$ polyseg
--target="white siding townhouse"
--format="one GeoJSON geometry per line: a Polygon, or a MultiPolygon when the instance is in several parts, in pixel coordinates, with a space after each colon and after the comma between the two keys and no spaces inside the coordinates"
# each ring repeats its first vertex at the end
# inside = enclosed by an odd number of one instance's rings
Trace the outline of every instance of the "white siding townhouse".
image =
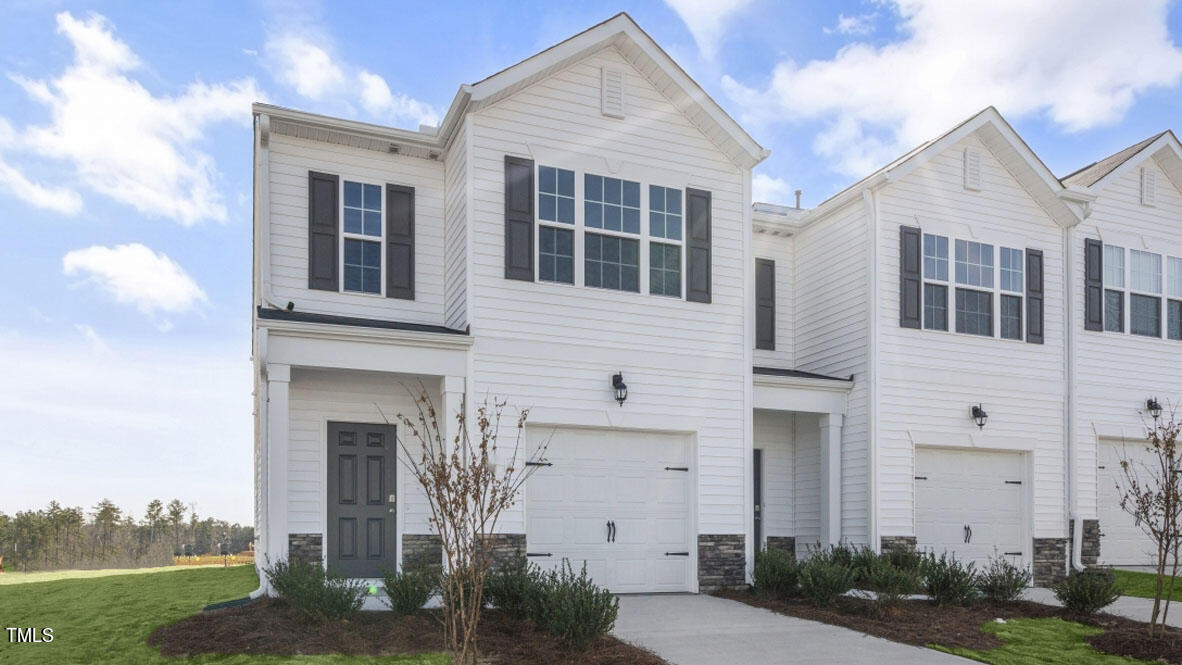
{"type": "Polygon", "coordinates": [[[527,434],[533,444],[549,438],[549,451],[493,540],[543,566],[585,561],[594,579],[616,592],[695,591],[744,583],[758,547],[808,548],[844,542],[877,548],[922,547],[980,561],[996,554],[1033,567],[1040,583],[1065,573],[1071,554],[1095,558],[1099,533],[1113,516],[1095,465],[1121,437],[1134,436],[1147,396],[1176,400],[1182,257],[1181,151],[1168,133],[1059,182],[994,110],[988,109],[809,211],[751,202],[751,171],[768,154],[626,15],[621,14],[478,83],[462,86],[440,127],[400,130],[259,104],[255,106],[254,354],[256,371],[256,498],[260,561],[302,556],[354,577],[374,578],[385,568],[440,560],[420,491],[398,459],[393,413],[412,411],[412,392],[422,385],[449,415],[493,395],[531,410],[527,434]],[[1083,254],[1103,242],[1103,317],[1092,331],[1093,264],[1083,254]],[[1151,298],[1158,300],[1157,339],[1146,339],[1151,298]],[[1119,295],[1123,328],[1107,321],[1119,295]],[[1114,282],[1118,248],[1129,276],[1114,282]],[[1154,199],[1145,205],[1143,182],[1153,182],[1154,199]]]}

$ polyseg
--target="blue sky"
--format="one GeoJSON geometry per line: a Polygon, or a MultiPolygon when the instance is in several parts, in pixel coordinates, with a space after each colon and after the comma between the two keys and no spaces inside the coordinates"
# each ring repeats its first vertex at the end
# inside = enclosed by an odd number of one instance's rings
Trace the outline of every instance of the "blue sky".
{"type": "Polygon", "coordinates": [[[64,3],[16,1],[0,25],[0,284],[0,511],[37,507],[52,499],[89,506],[105,495],[138,512],[152,498],[193,500],[199,512],[247,522],[251,516],[250,283],[251,140],[249,103],[256,100],[401,127],[437,122],[458,90],[624,9],[774,155],[757,170],[757,197],[787,204],[803,188],[805,206],[817,203],[897,155],[988,105],[996,105],[1055,173],[1062,175],[1163,129],[1182,129],[1182,12],[1177,3],[1049,0],[981,3],[917,0],[806,3],[765,0],[544,3],[225,3],[213,11],[202,3],[64,3]]]}

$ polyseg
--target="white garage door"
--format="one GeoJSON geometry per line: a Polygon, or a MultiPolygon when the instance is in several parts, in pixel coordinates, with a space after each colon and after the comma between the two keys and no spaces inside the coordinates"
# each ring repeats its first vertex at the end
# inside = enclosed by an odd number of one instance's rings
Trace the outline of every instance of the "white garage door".
{"type": "Polygon", "coordinates": [[[1026,522],[1023,455],[1014,453],[946,450],[918,448],[916,452],[915,491],[915,514],[917,545],[922,550],[954,554],[958,560],[976,562],[979,570],[994,555],[1005,555],[1012,563],[1021,564],[1025,550],[1024,526],[1026,522]]]}
{"type": "Polygon", "coordinates": [[[1122,456],[1141,469],[1150,460],[1151,456],[1139,443],[1124,444],[1112,442],[1101,442],[1098,451],[1097,487],[1098,515],[1101,534],[1100,563],[1107,565],[1150,565],[1154,563],[1155,551],[1152,542],[1135,523],[1133,518],[1120,508],[1120,492],[1117,488],[1118,482],[1122,485],[1126,482],[1119,467],[1122,456]]]}
{"type": "MultiPolygon", "coordinates": [[[[588,573],[596,583],[618,593],[691,590],[691,565],[695,552],[691,530],[691,466],[688,442],[684,436],[613,430],[561,429],[554,432],[545,458],[551,465],[538,468],[525,486],[527,552],[531,561],[545,568],[557,568],[565,557],[577,571],[585,561],[588,573]]],[[[552,434],[548,430],[533,431],[530,438],[552,434]]]]}

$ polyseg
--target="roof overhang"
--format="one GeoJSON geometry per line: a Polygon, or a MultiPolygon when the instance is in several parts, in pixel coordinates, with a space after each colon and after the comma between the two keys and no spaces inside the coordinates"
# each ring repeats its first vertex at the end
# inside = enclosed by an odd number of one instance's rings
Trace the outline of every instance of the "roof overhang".
{"type": "Polygon", "coordinates": [[[1096,197],[1111,184],[1119,179],[1131,170],[1138,168],[1147,159],[1154,159],[1176,189],[1182,191],[1182,145],[1172,131],[1165,131],[1162,135],[1124,161],[1085,190],[1096,197]]]}

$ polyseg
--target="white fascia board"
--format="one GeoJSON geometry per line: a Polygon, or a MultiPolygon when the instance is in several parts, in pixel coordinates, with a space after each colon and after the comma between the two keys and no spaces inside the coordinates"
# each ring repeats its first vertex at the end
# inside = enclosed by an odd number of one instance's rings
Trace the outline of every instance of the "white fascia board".
{"type": "Polygon", "coordinates": [[[442,133],[428,134],[410,130],[405,130],[368,123],[310,113],[263,103],[253,103],[252,108],[253,115],[267,115],[271,118],[313,128],[339,132],[365,138],[408,144],[436,150],[442,150],[442,133]]]}
{"type": "Polygon", "coordinates": [[[852,382],[833,379],[821,379],[805,377],[788,377],[768,375],[753,375],[753,408],[778,411],[844,415],[847,405],[847,398],[852,386],[852,382]]]}
{"type": "Polygon", "coordinates": [[[474,340],[470,336],[414,331],[393,330],[298,322],[259,321],[259,327],[267,331],[266,363],[282,363],[293,367],[354,370],[437,376],[467,376],[468,353],[474,340]]]}
{"type": "MultiPolygon", "coordinates": [[[[1088,187],[1087,190],[1098,195],[1110,184],[1118,180],[1131,170],[1137,168],[1147,160],[1151,158],[1162,149],[1169,149],[1180,159],[1182,159],[1182,148],[1171,131],[1166,133],[1126,160],[1122,164],[1088,187]]],[[[1173,182],[1176,188],[1182,189],[1182,182],[1173,182]]],[[[1175,180],[1171,176],[1171,181],[1175,180]]],[[[1170,175],[1169,171],[1165,172],[1170,175]]]]}

